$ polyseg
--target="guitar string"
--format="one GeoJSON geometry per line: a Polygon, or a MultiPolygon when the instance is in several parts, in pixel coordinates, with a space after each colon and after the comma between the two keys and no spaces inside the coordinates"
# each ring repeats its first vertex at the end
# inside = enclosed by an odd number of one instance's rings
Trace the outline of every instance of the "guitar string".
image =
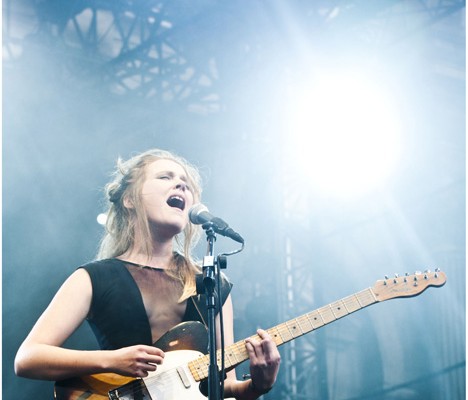
{"type": "MultiPolygon", "coordinates": [[[[150,390],[154,385],[155,381],[161,381],[162,378],[164,378],[168,381],[171,379],[178,378],[179,373],[176,369],[172,369],[159,374],[147,378],[143,378],[142,380],[145,386],[142,389],[141,382],[137,381],[133,381],[130,383],[121,387],[121,389],[116,388],[119,392],[119,395],[124,396],[130,394],[136,394],[145,390],[150,390]],[[139,385],[136,387],[134,386],[139,385]]],[[[201,380],[200,375],[207,377],[208,373],[208,365],[206,362],[206,356],[202,356],[195,359],[189,362],[188,365],[193,377],[197,381],[201,380]]],[[[241,343],[237,343],[235,347],[239,348],[241,343]]],[[[244,354],[247,354],[246,350],[244,354]]],[[[230,366],[234,364],[230,364],[230,366]]]]}
{"type": "MultiPolygon", "coordinates": [[[[362,291],[321,308],[293,319],[268,330],[267,331],[282,340],[280,344],[302,335],[336,320],[351,313],[376,302],[371,292],[367,289],[362,291]],[[322,322],[315,326],[310,317],[317,323],[317,315],[322,322]],[[304,320],[307,325],[304,333],[304,320]],[[296,326],[300,328],[300,332],[296,331],[296,326]],[[338,317],[334,312],[339,311],[338,317]],[[273,331],[278,332],[277,336],[273,331]],[[349,307],[353,310],[348,311],[349,307]],[[345,308],[343,311],[342,304],[345,308]]],[[[180,375],[175,368],[157,375],[142,379],[145,387],[138,386],[138,388],[130,387],[126,389],[121,389],[120,393],[124,395],[141,392],[146,389],[151,389],[153,385],[153,381],[160,381],[164,375],[168,380],[180,375]]],[[[206,377],[208,369],[206,362],[200,362],[207,357],[203,356],[188,362],[189,368],[194,378],[200,378],[201,375],[206,377]],[[193,366],[198,363],[198,367],[193,366]],[[194,373],[199,376],[194,377],[194,373]]],[[[227,353],[228,362],[228,367],[234,364],[229,358],[233,356],[238,364],[237,355],[241,355],[242,361],[248,359],[243,340],[230,346],[229,349],[233,349],[237,351],[227,353]]],[[[135,386],[135,380],[129,384],[129,386],[135,386]]],[[[258,334],[251,337],[259,339],[258,334]]],[[[125,388],[126,385],[121,387],[125,388]]]]}
{"type": "MultiPolygon", "coordinates": [[[[377,302],[374,294],[370,288],[364,290],[311,312],[286,322],[268,330],[267,331],[282,340],[281,344],[303,334],[311,331],[352,313],[377,302]],[[315,327],[313,321],[317,322],[317,316],[320,317],[322,323],[315,327]],[[293,334],[297,332],[296,326],[302,331],[296,336],[293,334]],[[304,333],[304,322],[307,326],[304,333]],[[287,340],[282,336],[286,334],[287,340]],[[273,333],[275,330],[278,334],[273,333]]],[[[207,373],[204,371],[207,367],[206,362],[200,364],[200,360],[205,359],[206,355],[190,362],[189,367],[191,373],[197,372],[198,378],[200,378],[200,372],[207,373]],[[198,364],[198,368],[192,366],[193,364],[198,364]]],[[[178,375],[177,369],[173,369],[142,380],[147,388],[152,384],[151,380],[157,379],[160,380],[162,374],[170,377],[178,375]]],[[[238,342],[229,347],[237,350],[237,352],[245,361],[247,352],[242,342],[238,342]]],[[[131,392],[135,393],[135,389],[123,390],[124,395],[131,392]]],[[[237,357],[235,351],[227,354],[228,359],[232,356],[237,357]]],[[[230,359],[228,367],[234,365],[230,359]]],[[[142,391],[146,388],[141,388],[136,391],[142,391]]],[[[258,338],[258,334],[252,337],[258,338]]]]}
{"type": "Polygon", "coordinates": [[[145,391],[145,390],[150,391],[153,387],[157,387],[157,382],[163,380],[166,382],[171,382],[178,373],[176,369],[170,369],[172,370],[164,371],[154,376],[150,376],[146,378],[137,379],[119,388],[113,390],[117,390],[119,397],[128,395],[132,394],[132,395],[141,393],[145,391]],[[143,381],[143,387],[141,386],[143,381]]]}

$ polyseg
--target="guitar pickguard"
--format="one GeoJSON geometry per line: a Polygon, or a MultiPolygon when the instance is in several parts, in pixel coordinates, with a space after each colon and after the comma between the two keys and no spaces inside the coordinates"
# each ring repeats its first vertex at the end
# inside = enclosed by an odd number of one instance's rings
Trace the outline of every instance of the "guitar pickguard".
{"type": "Polygon", "coordinates": [[[186,364],[196,358],[204,355],[199,352],[191,350],[178,350],[166,353],[164,362],[156,371],[151,373],[148,377],[135,380],[118,388],[114,389],[109,392],[109,399],[114,400],[167,400],[182,399],[205,400],[199,389],[199,383],[194,380],[186,364]]]}

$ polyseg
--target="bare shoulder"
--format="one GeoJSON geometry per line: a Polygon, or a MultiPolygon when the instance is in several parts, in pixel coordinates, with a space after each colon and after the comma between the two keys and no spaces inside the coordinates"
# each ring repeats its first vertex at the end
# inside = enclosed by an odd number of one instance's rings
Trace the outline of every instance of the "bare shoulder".
{"type": "Polygon", "coordinates": [[[82,269],[78,269],[71,274],[65,281],[57,292],[48,306],[36,323],[27,339],[27,343],[44,344],[56,346],[61,346],[66,339],[70,336],[85,319],[89,312],[92,296],[92,289],[90,277],[86,271],[82,269]]]}
{"type": "Polygon", "coordinates": [[[70,303],[76,302],[75,306],[82,305],[83,307],[84,303],[88,305],[92,296],[92,288],[91,279],[86,270],[81,268],[74,271],[65,281],[55,295],[53,302],[57,301],[70,303]]]}
{"type": "Polygon", "coordinates": [[[71,289],[75,288],[80,289],[91,289],[91,279],[87,271],[83,268],[79,268],[72,273],[66,280],[62,285],[62,289],[71,289]]]}

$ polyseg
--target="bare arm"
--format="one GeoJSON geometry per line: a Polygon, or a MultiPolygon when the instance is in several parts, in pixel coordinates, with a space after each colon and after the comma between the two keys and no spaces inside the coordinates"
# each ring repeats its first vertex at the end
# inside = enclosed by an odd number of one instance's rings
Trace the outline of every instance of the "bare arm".
{"type": "Polygon", "coordinates": [[[19,376],[35,379],[54,380],[61,380],[69,377],[104,372],[115,372],[123,375],[134,376],[146,376],[148,371],[155,370],[156,366],[147,362],[161,365],[164,353],[160,350],[151,346],[139,345],[112,351],[87,351],[67,349],[60,347],[64,342],[80,325],[85,319],[89,312],[92,296],[92,287],[90,277],[84,269],[78,269],[66,280],[18,350],[15,360],[15,372],[19,376]]]}
{"type": "MultiPolygon", "coordinates": [[[[225,381],[225,393],[226,397],[233,397],[240,400],[253,400],[270,390],[275,382],[280,363],[280,355],[274,342],[266,331],[259,329],[257,332],[261,339],[260,341],[246,340],[246,347],[249,354],[251,379],[244,381],[237,380],[235,370],[232,370],[227,373],[227,378],[225,381]]],[[[228,297],[223,307],[224,332],[225,344],[226,347],[234,343],[233,316],[233,310],[231,296],[228,297]]],[[[217,318],[217,340],[220,344],[220,339],[219,318],[217,318]]]]}

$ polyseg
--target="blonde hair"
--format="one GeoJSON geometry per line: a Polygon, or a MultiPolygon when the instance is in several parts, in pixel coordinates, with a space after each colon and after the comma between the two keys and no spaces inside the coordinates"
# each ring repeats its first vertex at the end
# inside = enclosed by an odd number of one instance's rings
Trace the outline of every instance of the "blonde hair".
{"type": "MultiPolygon", "coordinates": [[[[187,180],[194,197],[194,203],[199,202],[201,197],[201,179],[198,170],[185,159],[168,151],[157,149],[153,149],[137,155],[124,162],[120,157],[117,162],[117,168],[114,173],[112,181],[106,185],[105,190],[108,201],[107,219],[105,232],[101,242],[97,257],[99,259],[113,258],[123,254],[134,246],[137,231],[143,239],[142,250],[150,259],[152,254],[153,246],[148,220],[145,208],[141,206],[141,191],[145,178],[147,166],[155,161],[162,159],[172,160],[183,167],[187,175],[187,180]],[[132,209],[124,206],[124,201],[128,202],[133,205],[132,209]]],[[[195,276],[200,270],[191,254],[193,249],[200,237],[200,228],[188,222],[184,230],[174,238],[174,247],[173,268],[166,269],[167,274],[180,281],[184,289],[179,302],[195,294],[196,290],[195,276]]]]}

